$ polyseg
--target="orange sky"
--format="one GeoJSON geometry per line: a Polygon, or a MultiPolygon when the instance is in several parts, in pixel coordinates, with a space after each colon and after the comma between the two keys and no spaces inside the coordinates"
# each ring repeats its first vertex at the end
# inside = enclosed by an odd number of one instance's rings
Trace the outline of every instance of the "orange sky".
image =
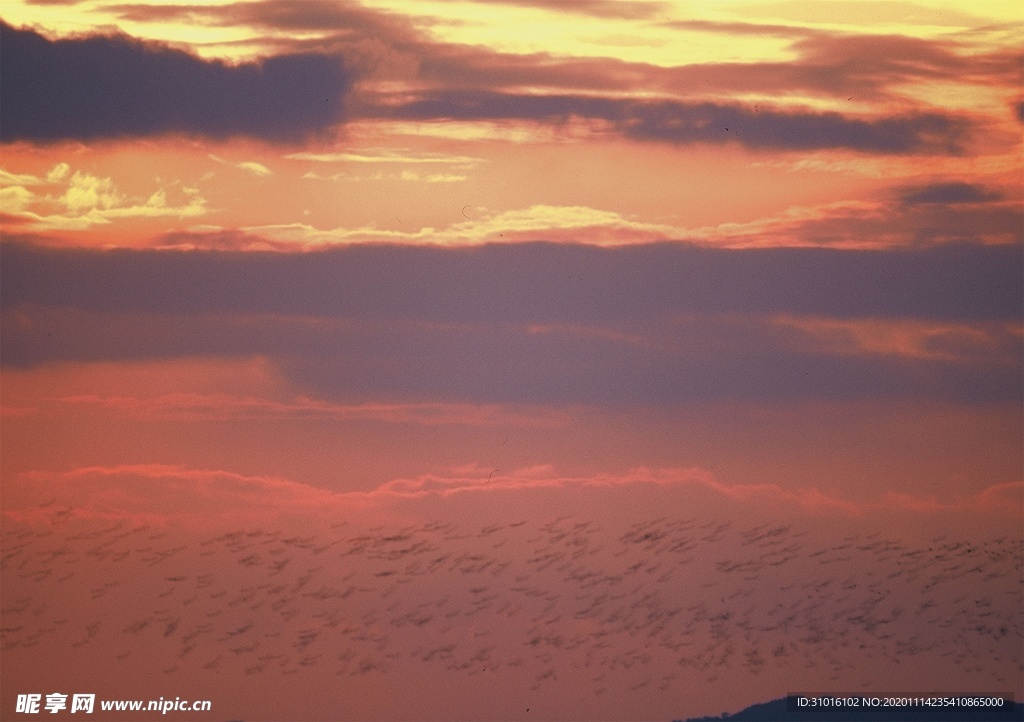
{"type": "MultiPolygon", "coordinates": [[[[13,230],[59,236],[65,244],[148,246],[185,232],[191,245],[210,245],[223,229],[244,229],[268,241],[310,245],[371,241],[457,244],[560,236],[614,243],[677,237],[733,246],[755,243],[763,228],[852,214],[861,217],[885,213],[893,188],[957,180],[999,190],[1007,202],[1019,203],[1019,66],[1013,51],[1021,17],[1014,2],[977,5],[882,3],[835,3],[823,14],[818,3],[646,3],[370,3],[364,6],[206,3],[202,12],[157,3],[126,5],[84,2],[53,8],[12,1],[5,4],[4,21],[41,30],[50,38],[80,36],[96,29],[164,43],[212,60],[243,62],[292,49],[339,52],[354,85],[345,99],[347,121],[300,142],[272,145],[244,138],[209,141],[199,128],[166,134],[115,131],[81,144],[73,132],[40,146],[25,141],[5,144],[3,206],[13,230]],[[400,104],[425,94],[462,91],[653,102],[713,103],[754,113],[838,113],[854,125],[929,113],[968,123],[971,132],[956,133],[957,152],[878,152],[878,144],[899,139],[863,138],[858,128],[779,127],[777,137],[758,137],[758,126],[705,129],[686,142],[665,143],[621,127],[604,112],[580,108],[552,116],[530,109],[465,114],[464,107],[402,116],[400,104]],[[380,117],[390,107],[399,117],[380,117]]],[[[798,229],[771,243],[806,244],[798,229]]],[[[909,126],[907,143],[926,140],[909,126]]],[[[910,230],[883,243],[907,243],[910,230]]],[[[856,238],[836,238],[832,244],[867,243],[856,238]]]]}
{"type": "Polygon", "coordinates": [[[209,696],[217,719],[343,718],[666,719],[736,710],[806,686],[825,693],[1024,692],[1020,644],[1024,492],[1022,180],[1021,10],[1019,3],[576,0],[138,2],[6,0],[0,47],[0,400],[4,719],[20,694],[93,688],[108,697],[209,696]],[[366,591],[347,602],[296,593],[291,606],[220,607],[201,580],[260,589],[278,551],[249,566],[225,534],[316,535],[317,544],[295,546],[288,584],[355,574],[366,591]],[[677,541],[701,528],[694,566],[658,546],[674,566],[594,601],[582,573],[610,575],[636,554],[628,530],[662,527],[677,541]],[[406,535],[438,553],[491,559],[502,572],[477,585],[458,564],[420,576],[412,557],[392,589],[387,556],[357,556],[406,535]],[[788,585],[723,574],[748,556],[758,529],[786,527],[799,551],[778,566],[788,585]],[[538,540],[558,548],[575,534],[600,549],[560,578],[539,561],[538,540]],[[822,555],[854,544],[827,578],[850,589],[805,605],[822,555]],[[352,659],[325,636],[306,652],[309,628],[344,616],[352,659]],[[50,600],[65,557],[83,565],[60,603],[50,600]],[[251,621],[263,651],[232,652],[228,640],[251,621]],[[851,612],[870,588],[887,600],[874,617],[851,612]],[[187,576],[198,601],[165,587],[168,576],[187,576]],[[134,598],[156,608],[150,633],[141,630],[134,598]],[[432,604],[445,625],[402,623],[432,604]],[[191,657],[187,630],[217,630],[191,657]],[[841,637],[821,632],[822,619],[845,620],[841,637]],[[643,636],[624,609],[648,609],[643,636]],[[793,608],[791,634],[775,626],[783,607],[793,608]],[[126,681],[113,687],[93,673],[109,667],[126,681]],[[988,660],[972,667],[949,640],[988,660]],[[486,585],[508,605],[480,603],[486,585]],[[350,706],[331,696],[343,679],[350,706]],[[684,594],[685,614],[666,600],[684,594]]]}

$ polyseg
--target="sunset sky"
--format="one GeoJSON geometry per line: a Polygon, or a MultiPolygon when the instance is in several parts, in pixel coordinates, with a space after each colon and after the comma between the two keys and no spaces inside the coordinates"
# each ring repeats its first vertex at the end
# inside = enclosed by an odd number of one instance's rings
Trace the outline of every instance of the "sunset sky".
{"type": "MultiPolygon", "coordinates": [[[[4,563],[2,717],[12,714],[17,694],[96,691],[110,698],[205,697],[214,708],[187,719],[668,719],[733,710],[791,692],[1024,693],[1024,526],[1024,59],[1024,13],[1019,2],[678,0],[255,0],[223,3],[5,0],[0,8],[0,468],[4,563]],[[217,642],[195,652],[179,638],[195,620],[159,565],[177,563],[180,575],[244,587],[232,534],[309,534],[333,546],[308,565],[326,580],[362,574],[366,598],[331,608],[355,626],[393,626],[388,643],[368,631],[360,674],[337,671],[292,643],[293,663],[213,666],[217,642]],[[774,625],[751,622],[726,639],[714,606],[734,604],[711,587],[766,530],[784,528],[804,545],[777,573],[796,589],[822,577],[818,564],[833,540],[871,539],[837,560],[836,582],[882,574],[897,547],[910,555],[986,553],[991,576],[969,563],[934,584],[887,590],[902,609],[943,609],[931,624],[882,637],[859,614],[845,667],[812,621],[793,641],[818,672],[749,650],[787,649],[774,625]],[[546,577],[533,543],[590,539],[589,572],[613,574],[648,528],[667,540],[698,533],[694,561],[628,591],[640,606],[689,598],[646,637],[614,615],[576,609],[565,578],[546,577]],[[482,586],[459,587],[460,566],[410,582],[401,603],[388,601],[384,549],[401,537],[445,553],[495,557],[497,597],[564,595],[537,609],[463,622],[482,586]],[[466,678],[481,655],[437,667],[420,632],[468,640],[496,629],[489,672],[466,678]],[[713,675],[665,640],[689,613],[695,640],[729,671],[713,675]],[[440,598],[449,587],[449,633],[394,621],[440,598]],[[512,654],[536,626],[600,644],[512,654]],[[166,633],[125,635],[146,603],[166,633]],[[65,555],[78,573],[57,588],[47,566],[65,555]],[[957,646],[988,655],[976,669],[945,649],[957,646]],[[355,567],[331,554],[368,548],[355,567]],[[1000,622],[984,633],[977,613],[1000,622]]],[[[271,605],[225,623],[223,640],[266,630],[265,650],[290,633],[271,605]]],[[[747,576],[730,594],[781,608],[807,595],[747,576]]],[[[847,613],[840,595],[821,603],[835,617],[847,613]]],[[[294,612],[319,619],[319,597],[294,612]]]]}

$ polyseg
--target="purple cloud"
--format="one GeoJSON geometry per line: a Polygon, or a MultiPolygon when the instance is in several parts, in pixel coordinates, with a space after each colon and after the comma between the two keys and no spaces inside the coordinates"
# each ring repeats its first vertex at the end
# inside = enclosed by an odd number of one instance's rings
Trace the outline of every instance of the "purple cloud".
{"type": "Polygon", "coordinates": [[[352,81],[338,58],[314,54],[277,56],[256,64],[233,66],[217,61],[206,61],[179,50],[142,42],[123,36],[100,36],[52,41],[31,30],[20,30],[0,22],[0,62],[4,70],[0,94],[0,141],[52,142],[72,139],[81,141],[178,133],[221,140],[242,135],[274,142],[291,142],[322,134],[343,119],[343,101],[352,81]]]}

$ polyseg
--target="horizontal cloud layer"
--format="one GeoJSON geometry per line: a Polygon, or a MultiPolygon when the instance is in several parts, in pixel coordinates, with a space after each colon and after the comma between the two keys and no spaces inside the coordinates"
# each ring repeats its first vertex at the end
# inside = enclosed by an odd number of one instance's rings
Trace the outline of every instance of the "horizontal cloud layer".
{"type": "MultiPolygon", "coordinates": [[[[976,52],[969,55],[957,44],[893,36],[858,37],[772,25],[667,21],[661,25],[690,33],[732,32],[788,37],[793,59],[785,62],[692,62],[669,67],[610,58],[563,57],[546,53],[509,53],[436,41],[406,17],[383,11],[316,1],[295,5],[276,1],[212,6],[122,4],[106,9],[133,23],[181,21],[225,27],[248,25],[267,34],[254,42],[260,53],[275,55],[260,65],[229,66],[117,36],[51,41],[29,31],[4,27],[6,80],[3,140],[90,139],[177,132],[220,138],[241,134],[275,141],[294,140],[323,131],[341,120],[342,98],[349,99],[354,71],[368,81],[351,100],[354,113],[363,117],[414,120],[533,120],[558,126],[571,116],[605,123],[609,129],[630,139],[680,144],[737,142],[752,149],[846,149],[881,154],[960,153],[969,141],[977,115],[923,109],[904,92],[907,84],[942,81],[980,87],[1017,82],[1018,58],[1008,53],[976,52]],[[886,102],[870,114],[861,105],[839,112],[813,112],[805,102],[792,103],[802,95],[861,103],[886,102]],[[420,90],[419,95],[377,93],[394,82],[420,90]],[[642,89],[651,100],[622,97],[642,89]],[[298,30],[309,37],[285,38],[298,30]]],[[[572,2],[535,1],[535,7],[607,17],[643,17],[659,13],[659,3],[572,2]]]]}
{"type": "Polygon", "coordinates": [[[231,66],[219,61],[205,61],[180,50],[143,43],[121,35],[51,40],[31,30],[20,30],[0,22],[0,60],[4,68],[4,81],[0,91],[0,140],[46,142],[69,140],[85,141],[175,133],[221,139],[242,135],[277,142],[294,141],[322,133],[342,120],[343,100],[352,82],[339,59],[317,54],[282,55],[254,64],[231,66]]]}
{"type": "Polygon", "coordinates": [[[298,254],[263,253],[60,250],[8,243],[3,247],[0,300],[7,308],[24,303],[104,311],[174,313],[258,313],[372,320],[394,319],[450,323],[591,323],[671,317],[688,313],[812,314],[822,316],[1014,321],[1020,318],[1019,290],[1024,276],[1024,251],[1018,246],[952,245],[910,250],[862,251],[804,248],[723,250],[680,243],[662,243],[612,248],[538,243],[449,248],[398,246],[355,246],[298,254]]]}
{"type": "Polygon", "coordinates": [[[1019,295],[1024,266],[1019,246],[943,246],[910,251],[838,251],[827,249],[710,249],[675,243],[609,248],[533,243],[453,249],[395,246],[355,246],[302,254],[59,250],[7,244],[0,269],[0,299],[4,303],[2,363],[26,367],[50,361],[265,356],[274,359],[293,382],[321,397],[356,402],[382,399],[455,403],[684,403],[701,399],[926,398],[966,401],[1011,401],[1023,395],[1019,295]]]}
{"type": "Polygon", "coordinates": [[[359,404],[376,398],[441,400],[457,403],[572,403],[673,405],[705,400],[743,399],[761,402],[817,399],[914,398],[976,402],[1020,401],[1021,397],[1020,333],[1007,326],[939,332],[905,351],[897,344],[906,333],[897,328],[896,340],[866,326],[867,339],[841,324],[787,323],[756,317],[704,316],[683,320],[594,326],[380,322],[239,314],[205,315],[101,313],[27,307],[6,312],[3,319],[3,363],[22,368],[55,361],[108,361],[195,357],[241,358],[264,355],[276,361],[289,381],[322,396],[359,404]]]}

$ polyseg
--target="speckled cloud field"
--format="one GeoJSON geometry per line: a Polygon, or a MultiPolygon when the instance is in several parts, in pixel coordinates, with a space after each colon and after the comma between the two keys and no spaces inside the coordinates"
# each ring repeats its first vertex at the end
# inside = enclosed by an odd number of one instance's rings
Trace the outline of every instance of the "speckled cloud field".
{"type": "Polygon", "coordinates": [[[745,706],[787,690],[813,694],[971,694],[1012,690],[1022,670],[1020,589],[1024,563],[1012,512],[1007,515],[1007,489],[994,489],[955,508],[921,508],[895,500],[884,508],[852,508],[825,497],[788,494],[775,487],[729,489],[697,469],[637,470],[623,477],[568,479],[539,468],[508,477],[466,468],[460,477],[407,480],[352,499],[275,480],[162,467],[125,467],[34,479],[41,487],[90,485],[101,499],[124,483],[146,484],[150,497],[126,500],[151,515],[143,524],[112,518],[74,519],[82,507],[45,502],[33,509],[35,524],[8,524],[3,541],[3,651],[20,662],[4,679],[15,689],[90,691],[104,698],[210,698],[216,715],[248,719],[660,718],[745,706]],[[965,526],[987,512],[1004,523],[981,530],[965,526]],[[196,522],[189,510],[196,500],[219,513],[196,522]]]}

